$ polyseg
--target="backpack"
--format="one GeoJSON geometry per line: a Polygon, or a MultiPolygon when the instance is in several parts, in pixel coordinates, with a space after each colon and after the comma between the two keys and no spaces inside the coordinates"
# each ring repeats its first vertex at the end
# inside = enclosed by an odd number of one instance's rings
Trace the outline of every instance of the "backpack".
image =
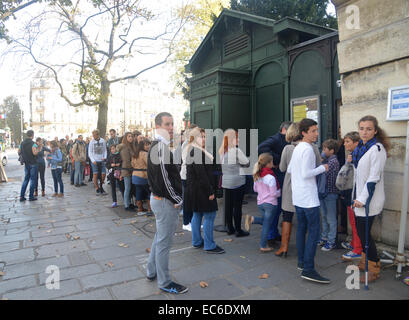
{"type": "Polygon", "coordinates": [[[326,183],[327,185],[326,172],[322,173],[317,176],[317,180],[318,196],[320,200],[324,199],[328,194],[327,188],[326,183]]]}
{"type": "Polygon", "coordinates": [[[338,174],[336,180],[336,186],[339,190],[343,191],[353,189],[354,172],[353,165],[348,163],[344,164],[346,165],[343,165],[338,174]]]}

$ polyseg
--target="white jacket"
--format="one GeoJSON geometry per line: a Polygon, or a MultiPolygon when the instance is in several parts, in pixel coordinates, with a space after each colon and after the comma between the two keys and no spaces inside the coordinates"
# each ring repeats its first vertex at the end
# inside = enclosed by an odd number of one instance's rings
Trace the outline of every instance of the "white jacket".
{"type": "MultiPolygon", "coordinates": [[[[385,200],[384,185],[384,169],[386,162],[387,154],[385,149],[381,143],[377,143],[373,146],[362,156],[358,163],[358,167],[354,171],[354,187],[352,196],[361,203],[365,205],[369,195],[366,184],[369,182],[375,182],[376,184],[374,194],[370,203],[369,212],[369,216],[379,215],[382,212],[385,200]],[[356,189],[356,195],[354,194],[356,189]]],[[[365,207],[361,208],[354,208],[356,216],[365,217],[365,207]]]]}

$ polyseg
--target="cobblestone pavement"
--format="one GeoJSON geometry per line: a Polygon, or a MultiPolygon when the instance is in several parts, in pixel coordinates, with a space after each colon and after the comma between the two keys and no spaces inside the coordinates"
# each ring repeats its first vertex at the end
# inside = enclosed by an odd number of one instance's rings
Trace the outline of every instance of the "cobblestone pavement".
{"type": "MultiPolygon", "coordinates": [[[[191,247],[191,233],[183,230],[181,217],[174,239],[170,261],[171,274],[174,280],[189,287],[189,292],[182,295],[173,295],[160,292],[156,282],[148,282],[144,276],[148,254],[146,249],[150,247],[155,228],[154,217],[139,217],[134,213],[126,212],[122,207],[111,209],[111,196],[96,196],[91,183],[78,189],[70,185],[68,175],[64,175],[65,198],[52,198],[52,178],[48,168],[46,172],[47,188],[45,197],[40,196],[37,202],[18,202],[23,172],[23,167],[18,164],[16,153],[11,151],[6,169],[10,182],[0,184],[0,262],[0,299],[145,299],[166,300],[195,299],[258,300],[281,299],[409,299],[409,287],[394,279],[395,271],[391,268],[382,272],[381,279],[370,285],[370,290],[347,290],[345,283],[349,275],[345,273],[347,264],[341,261],[342,249],[329,252],[316,251],[316,270],[333,281],[328,285],[315,284],[301,279],[297,266],[294,228],[287,258],[275,257],[273,253],[261,254],[257,251],[261,226],[253,226],[249,237],[239,238],[215,231],[216,242],[226,250],[226,254],[212,255],[191,247]],[[56,265],[60,270],[60,289],[48,290],[45,285],[47,277],[46,267],[56,265]],[[207,282],[209,287],[201,288],[199,284],[202,280],[207,282]],[[268,274],[268,279],[259,279],[260,274],[268,274]]],[[[244,213],[258,214],[254,197],[243,208],[244,213]]],[[[220,224],[222,216],[220,210],[215,224],[220,224]]]]}

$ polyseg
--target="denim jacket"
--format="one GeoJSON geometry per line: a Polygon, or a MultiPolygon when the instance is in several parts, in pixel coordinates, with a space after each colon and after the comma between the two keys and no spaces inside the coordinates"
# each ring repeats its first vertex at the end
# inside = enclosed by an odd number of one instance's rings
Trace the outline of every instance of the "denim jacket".
{"type": "Polygon", "coordinates": [[[50,154],[51,158],[49,161],[51,165],[51,169],[54,170],[52,169],[62,168],[63,157],[62,153],[60,149],[56,149],[53,153],[50,154]]]}

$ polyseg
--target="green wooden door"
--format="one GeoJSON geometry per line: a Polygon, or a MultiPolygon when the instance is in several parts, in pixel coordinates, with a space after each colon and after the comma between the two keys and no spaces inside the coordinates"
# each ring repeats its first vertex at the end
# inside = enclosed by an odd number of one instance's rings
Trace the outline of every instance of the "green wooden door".
{"type": "Polygon", "coordinates": [[[280,125],[284,118],[284,86],[281,84],[272,85],[256,89],[256,102],[257,100],[256,116],[257,126],[259,130],[259,142],[264,141],[268,137],[274,134],[278,131],[280,125]]]}

